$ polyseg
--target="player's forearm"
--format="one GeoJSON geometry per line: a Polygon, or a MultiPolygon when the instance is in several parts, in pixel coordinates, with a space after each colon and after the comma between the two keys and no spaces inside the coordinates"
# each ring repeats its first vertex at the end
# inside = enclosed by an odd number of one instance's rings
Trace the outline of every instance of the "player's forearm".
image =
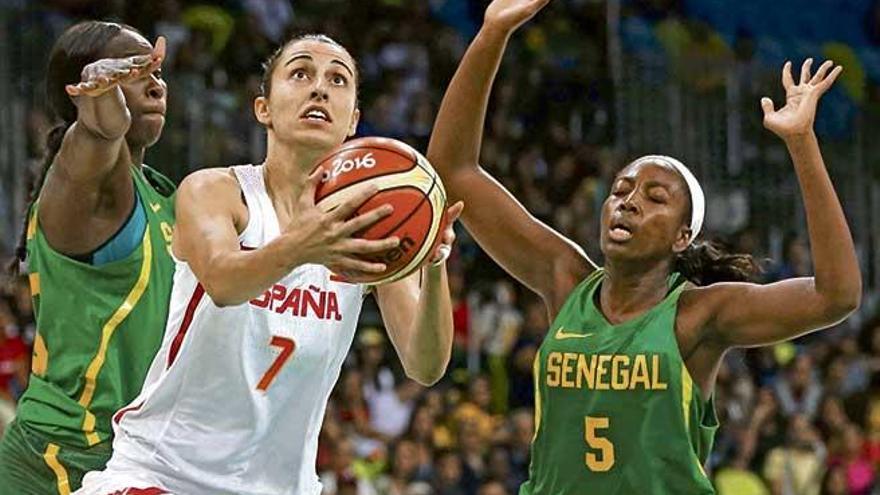
{"type": "Polygon", "coordinates": [[[440,267],[423,267],[423,279],[415,314],[404,353],[406,370],[409,377],[425,386],[433,385],[443,377],[450,359],[453,335],[452,305],[448,285],[445,265],[440,267]]]}
{"type": "Polygon", "coordinates": [[[103,177],[113,169],[117,163],[131,119],[130,114],[120,90],[116,89],[96,97],[80,96],[83,100],[78,107],[78,118],[66,132],[61,148],[55,162],[67,179],[78,181],[88,181],[103,177]]]}
{"type": "MultiPolygon", "coordinates": [[[[453,177],[455,172],[464,168],[476,168],[478,163],[484,124],[491,89],[501,61],[510,33],[484,26],[469,47],[449,85],[440,107],[427,151],[427,157],[446,179],[453,177]]],[[[449,187],[453,197],[460,195],[462,191],[454,192],[454,180],[449,187]]]]}
{"type": "Polygon", "coordinates": [[[77,123],[96,136],[108,140],[120,139],[126,135],[131,123],[131,114],[126,105],[126,101],[121,89],[117,86],[103,94],[95,97],[85,96],[79,96],[77,123]]]}
{"type": "Polygon", "coordinates": [[[208,263],[199,279],[208,294],[216,305],[222,307],[242,304],[258,297],[301,264],[281,237],[256,250],[226,252],[214,256],[208,263]]]}
{"type": "Polygon", "coordinates": [[[817,138],[813,132],[787,139],[786,144],[795,166],[804,202],[815,274],[815,288],[833,310],[847,314],[857,308],[861,300],[862,282],[852,236],[842,208],[824,163],[817,138]]]}

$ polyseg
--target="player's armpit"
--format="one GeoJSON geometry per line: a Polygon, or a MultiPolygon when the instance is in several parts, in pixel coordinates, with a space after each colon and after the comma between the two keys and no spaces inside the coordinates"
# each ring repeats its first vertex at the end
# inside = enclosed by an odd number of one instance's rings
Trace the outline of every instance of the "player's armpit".
{"type": "Polygon", "coordinates": [[[845,300],[839,300],[816,291],[814,277],[801,277],[764,285],[748,283],[721,283],[695,289],[695,304],[703,307],[706,312],[706,323],[710,338],[726,347],[766,345],[791,339],[813,331],[829,327],[843,320],[857,309],[845,300]]]}

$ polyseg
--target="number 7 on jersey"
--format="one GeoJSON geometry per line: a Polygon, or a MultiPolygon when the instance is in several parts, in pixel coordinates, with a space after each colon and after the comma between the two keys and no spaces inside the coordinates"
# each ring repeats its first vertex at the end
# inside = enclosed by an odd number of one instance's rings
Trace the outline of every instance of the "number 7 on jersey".
{"type": "Polygon", "coordinates": [[[263,375],[256,388],[261,391],[266,391],[280,370],[284,365],[292,356],[296,347],[295,341],[289,338],[277,336],[272,336],[270,343],[271,347],[280,347],[280,352],[267,371],[263,375]]]}

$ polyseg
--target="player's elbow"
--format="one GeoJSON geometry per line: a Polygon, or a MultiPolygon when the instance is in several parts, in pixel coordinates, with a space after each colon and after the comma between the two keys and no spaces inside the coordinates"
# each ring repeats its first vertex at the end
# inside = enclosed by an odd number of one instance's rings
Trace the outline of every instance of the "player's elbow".
{"type": "Polygon", "coordinates": [[[830,318],[836,321],[842,321],[859,309],[862,299],[862,295],[860,287],[856,289],[852,290],[841,291],[826,299],[825,312],[830,318]]]}
{"type": "Polygon", "coordinates": [[[438,371],[431,371],[407,372],[407,377],[424,387],[431,387],[440,381],[444,375],[445,369],[442,369],[438,371]]]}
{"type": "Polygon", "coordinates": [[[433,386],[441,380],[445,374],[449,359],[435,363],[426,362],[427,360],[422,359],[421,362],[405,367],[405,372],[408,378],[425,387],[433,386]]]}

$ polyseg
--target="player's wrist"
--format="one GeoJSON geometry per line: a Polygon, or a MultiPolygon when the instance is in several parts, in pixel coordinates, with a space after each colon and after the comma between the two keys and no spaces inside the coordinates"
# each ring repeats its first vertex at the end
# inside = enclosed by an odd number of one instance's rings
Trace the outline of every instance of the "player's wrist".
{"type": "Polygon", "coordinates": [[[485,40],[496,43],[505,43],[516,29],[493,21],[485,21],[478,34],[478,37],[485,40]]]}

